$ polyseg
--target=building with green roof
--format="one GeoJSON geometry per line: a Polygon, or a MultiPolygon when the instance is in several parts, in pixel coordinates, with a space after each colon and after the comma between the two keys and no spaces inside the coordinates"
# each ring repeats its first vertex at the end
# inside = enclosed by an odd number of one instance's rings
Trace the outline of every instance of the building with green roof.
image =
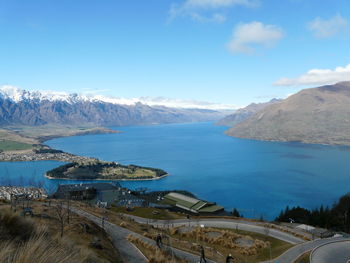
{"type": "Polygon", "coordinates": [[[201,200],[178,193],[172,192],[164,196],[164,201],[165,203],[194,214],[214,214],[219,213],[224,211],[224,208],[220,206],[216,205],[216,203],[209,202],[201,200]]]}

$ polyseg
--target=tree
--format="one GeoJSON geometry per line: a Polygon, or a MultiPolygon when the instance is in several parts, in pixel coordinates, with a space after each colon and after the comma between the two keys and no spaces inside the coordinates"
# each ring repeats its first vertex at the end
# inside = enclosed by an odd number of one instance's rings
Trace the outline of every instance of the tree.
{"type": "Polygon", "coordinates": [[[57,203],[55,207],[55,211],[57,216],[57,218],[60,224],[60,236],[63,237],[64,232],[64,228],[67,218],[67,210],[64,206],[62,201],[58,203],[57,203]]]}
{"type": "Polygon", "coordinates": [[[240,213],[239,212],[235,207],[232,212],[232,215],[235,217],[241,217],[240,213]]]}

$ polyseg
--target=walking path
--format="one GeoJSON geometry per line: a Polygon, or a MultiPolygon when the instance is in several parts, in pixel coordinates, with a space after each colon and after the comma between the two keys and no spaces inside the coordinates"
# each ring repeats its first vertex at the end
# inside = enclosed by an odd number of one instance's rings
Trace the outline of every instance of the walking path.
{"type": "MultiPolygon", "coordinates": [[[[341,237],[337,237],[339,238],[332,238],[318,239],[300,244],[296,246],[291,248],[284,253],[280,256],[270,261],[266,261],[265,263],[291,263],[293,262],[299,257],[305,253],[314,249],[321,246],[339,241],[350,241],[350,239],[341,237]]],[[[338,262],[334,260],[326,261],[317,261],[313,260],[312,263],[333,262],[338,262]]]]}
{"type": "MultiPolygon", "coordinates": [[[[120,215],[127,217],[139,223],[147,224],[162,228],[181,226],[183,225],[190,226],[198,226],[203,225],[208,227],[227,228],[236,229],[264,234],[284,241],[296,245],[288,250],[280,256],[270,261],[264,263],[292,263],[300,256],[309,251],[313,251],[311,255],[311,263],[324,263],[328,262],[341,263],[346,263],[350,256],[350,239],[341,237],[322,239],[318,239],[307,242],[288,233],[274,229],[268,229],[257,222],[232,220],[215,218],[211,219],[187,219],[165,220],[155,220],[124,214],[120,215]]],[[[111,236],[114,244],[118,249],[124,262],[133,263],[144,263],[149,261],[145,257],[126,237],[131,234],[156,247],[156,242],[137,233],[106,221],[104,221],[104,230],[111,236]]],[[[175,248],[164,246],[167,249],[172,249],[175,256],[182,258],[191,263],[197,263],[199,260],[199,256],[175,248]]],[[[79,215],[87,218],[102,227],[102,219],[85,211],[78,209],[74,207],[70,207],[71,211],[79,215]]],[[[214,263],[213,261],[207,260],[207,262],[214,263]]]]}
{"type": "Polygon", "coordinates": [[[243,221],[231,219],[210,218],[208,219],[186,219],[164,220],[154,220],[135,216],[126,214],[121,214],[125,217],[128,217],[139,223],[148,224],[163,228],[180,226],[184,225],[191,226],[198,226],[203,225],[207,227],[226,228],[235,229],[267,235],[286,242],[292,244],[298,244],[306,241],[293,235],[279,230],[265,227],[259,222],[243,221]]]}
{"type": "Polygon", "coordinates": [[[338,240],[340,241],[334,241],[330,243],[325,244],[315,248],[312,252],[310,258],[310,262],[313,263],[326,263],[330,262],[335,263],[345,263],[349,262],[350,258],[350,241],[342,241],[338,240]]]}
{"type": "MultiPolygon", "coordinates": [[[[152,245],[156,246],[156,242],[139,234],[132,231],[116,225],[109,222],[105,221],[104,226],[105,231],[110,235],[116,248],[118,249],[124,262],[133,263],[143,263],[148,261],[144,256],[132,243],[127,240],[128,235],[131,234],[135,236],[152,245]]],[[[185,259],[188,263],[197,263],[199,260],[199,256],[174,248],[167,247],[172,250],[175,256],[185,259]]],[[[102,228],[102,219],[87,212],[74,207],[70,207],[71,211],[90,220],[95,223],[102,228]]],[[[212,261],[207,259],[207,263],[215,263],[212,261]]]]}

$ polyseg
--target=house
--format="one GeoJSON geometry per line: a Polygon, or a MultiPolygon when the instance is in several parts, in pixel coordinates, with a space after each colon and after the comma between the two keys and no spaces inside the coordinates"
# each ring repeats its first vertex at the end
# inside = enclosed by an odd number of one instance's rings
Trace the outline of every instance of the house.
{"type": "Polygon", "coordinates": [[[57,191],[53,195],[54,198],[63,199],[77,200],[82,201],[88,201],[93,204],[101,203],[102,202],[107,203],[107,206],[110,206],[113,202],[118,201],[122,188],[119,183],[114,184],[110,183],[88,183],[84,184],[80,183],[81,184],[67,184],[59,185],[57,191]]]}
{"type": "Polygon", "coordinates": [[[69,184],[59,185],[57,190],[53,197],[60,199],[67,199],[81,201],[87,201],[92,204],[97,205],[101,207],[110,207],[113,203],[117,206],[132,207],[141,207],[146,206],[147,202],[143,199],[133,195],[129,189],[124,188],[123,189],[119,183],[111,184],[113,183],[88,183],[84,184],[80,183],[81,184],[69,184]]]}
{"type": "Polygon", "coordinates": [[[209,202],[201,200],[188,196],[179,193],[171,192],[164,196],[164,200],[163,198],[164,203],[168,204],[174,207],[184,211],[189,212],[193,214],[216,214],[224,211],[224,208],[220,206],[216,205],[216,203],[209,202]]]}

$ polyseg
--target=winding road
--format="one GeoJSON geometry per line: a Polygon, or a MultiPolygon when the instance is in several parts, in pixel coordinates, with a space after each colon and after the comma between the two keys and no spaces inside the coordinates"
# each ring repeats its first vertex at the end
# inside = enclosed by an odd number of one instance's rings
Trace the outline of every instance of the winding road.
{"type": "MultiPolygon", "coordinates": [[[[139,223],[152,225],[161,228],[181,226],[198,226],[203,225],[209,227],[225,228],[236,229],[268,235],[277,239],[296,245],[288,250],[278,257],[270,261],[266,261],[263,263],[293,263],[299,257],[308,251],[312,251],[311,256],[311,263],[346,263],[350,258],[350,239],[341,237],[334,238],[318,239],[307,242],[288,233],[278,230],[269,228],[268,230],[258,222],[253,222],[247,221],[243,223],[237,220],[223,219],[197,219],[155,220],[124,214],[120,214],[124,217],[127,217],[139,223]]],[[[125,262],[132,263],[139,263],[148,262],[144,256],[132,243],[127,240],[127,236],[131,234],[155,246],[155,241],[132,231],[116,225],[109,222],[105,222],[104,229],[111,237],[115,246],[120,252],[122,258],[125,262]]],[[[171,248],[173,252],[177,257],[182,258],[192,263],[198,263],[199,256],[175,248],[171,248]]],[[[70,207],[71,211],[92,221],[102,228],[102,219],[80,209],[74,207],[70,207]]],[[[213,263],[213,261],[206,261],[213,263]]]]}
{"type": "MultiPolygon", "coordinates": [[[[127,240],[128,235],[131,234],[135,236],[152,245],[156,246],[156,242],[139,234],[132,231],[116,225],[106,221],[104,224],[104,228],[107,234],[109,234],[112,239],[114,246],[117,248],[121,255],[123,262],[132,263],[145,263],[149,261],[145,257],[131,242],[127,240]]],[[[184,259],[190,263],[197,263],[199,260],[199,256],[175,248],[171,248],[175,256],[184,259]]],[[[74,207],[70,207],[70,210],[75,213],[90,220],[95,223],[102,228],[102,220],[98,217],[80,209],[74,207]]],[[[215,263],[212,261],[207,259],[207,263],[215,263]]]]}
{"type": "Polygon", "coordinates": [[[208,219],[192,219],[160,220],[155,220],[133,216],[134,215],[121,214],[125,217],[128,217],[139,223],[148,224],[163,228],[167,228],[169,226],[175,227],[184,225],[191,226],[198,226],[203,225],[206,227],[211,227],[222,228],[235,229],[267,235],[272,237],[286,242],[292,244],[298,244],[306,241],[293,235],[276,229],[267,228],[263,226],[258,222],[245,221],[230,219],[222,219],[218,218],[208,219]]]}
{"type": "Polygon", "coordinates": [[[350,261],[350,240],[346,241],[339,240],[341,241],[335,241],[316,247],[312,252],[310,256],[310,262],[313,263],[326,263],[330,262],[335,263],[346,263],[350,261]]]}
{"type": "MultiPolygon", "coordinates": [[[[280,256],[270,261],[266,261],[266,263],[292,263],[299,257],[305,253],[312,250],[322,246],[325,246],[332,243],[336,243],[346,241],[350,241],[350,239],[341,237],[337,237],[339,238],[332,238],[318,239],[300,244],[291,248],[284,253],[280,256]]],[[[310,262],[315,263],[339,263],[335,260],[325,261],[318,261],[316,260],[320,257],[317,257],[317,259],[313,261],[310,262]]],[[[331,254],[337,258],[338,258],[338,256],[334,254],[331,254]]],[[[346,263],[346,261],[338,261],[342,263],[346,263]]],[[[337,246],[337,245],[333,247],[333,248],[337,246]]]]}

